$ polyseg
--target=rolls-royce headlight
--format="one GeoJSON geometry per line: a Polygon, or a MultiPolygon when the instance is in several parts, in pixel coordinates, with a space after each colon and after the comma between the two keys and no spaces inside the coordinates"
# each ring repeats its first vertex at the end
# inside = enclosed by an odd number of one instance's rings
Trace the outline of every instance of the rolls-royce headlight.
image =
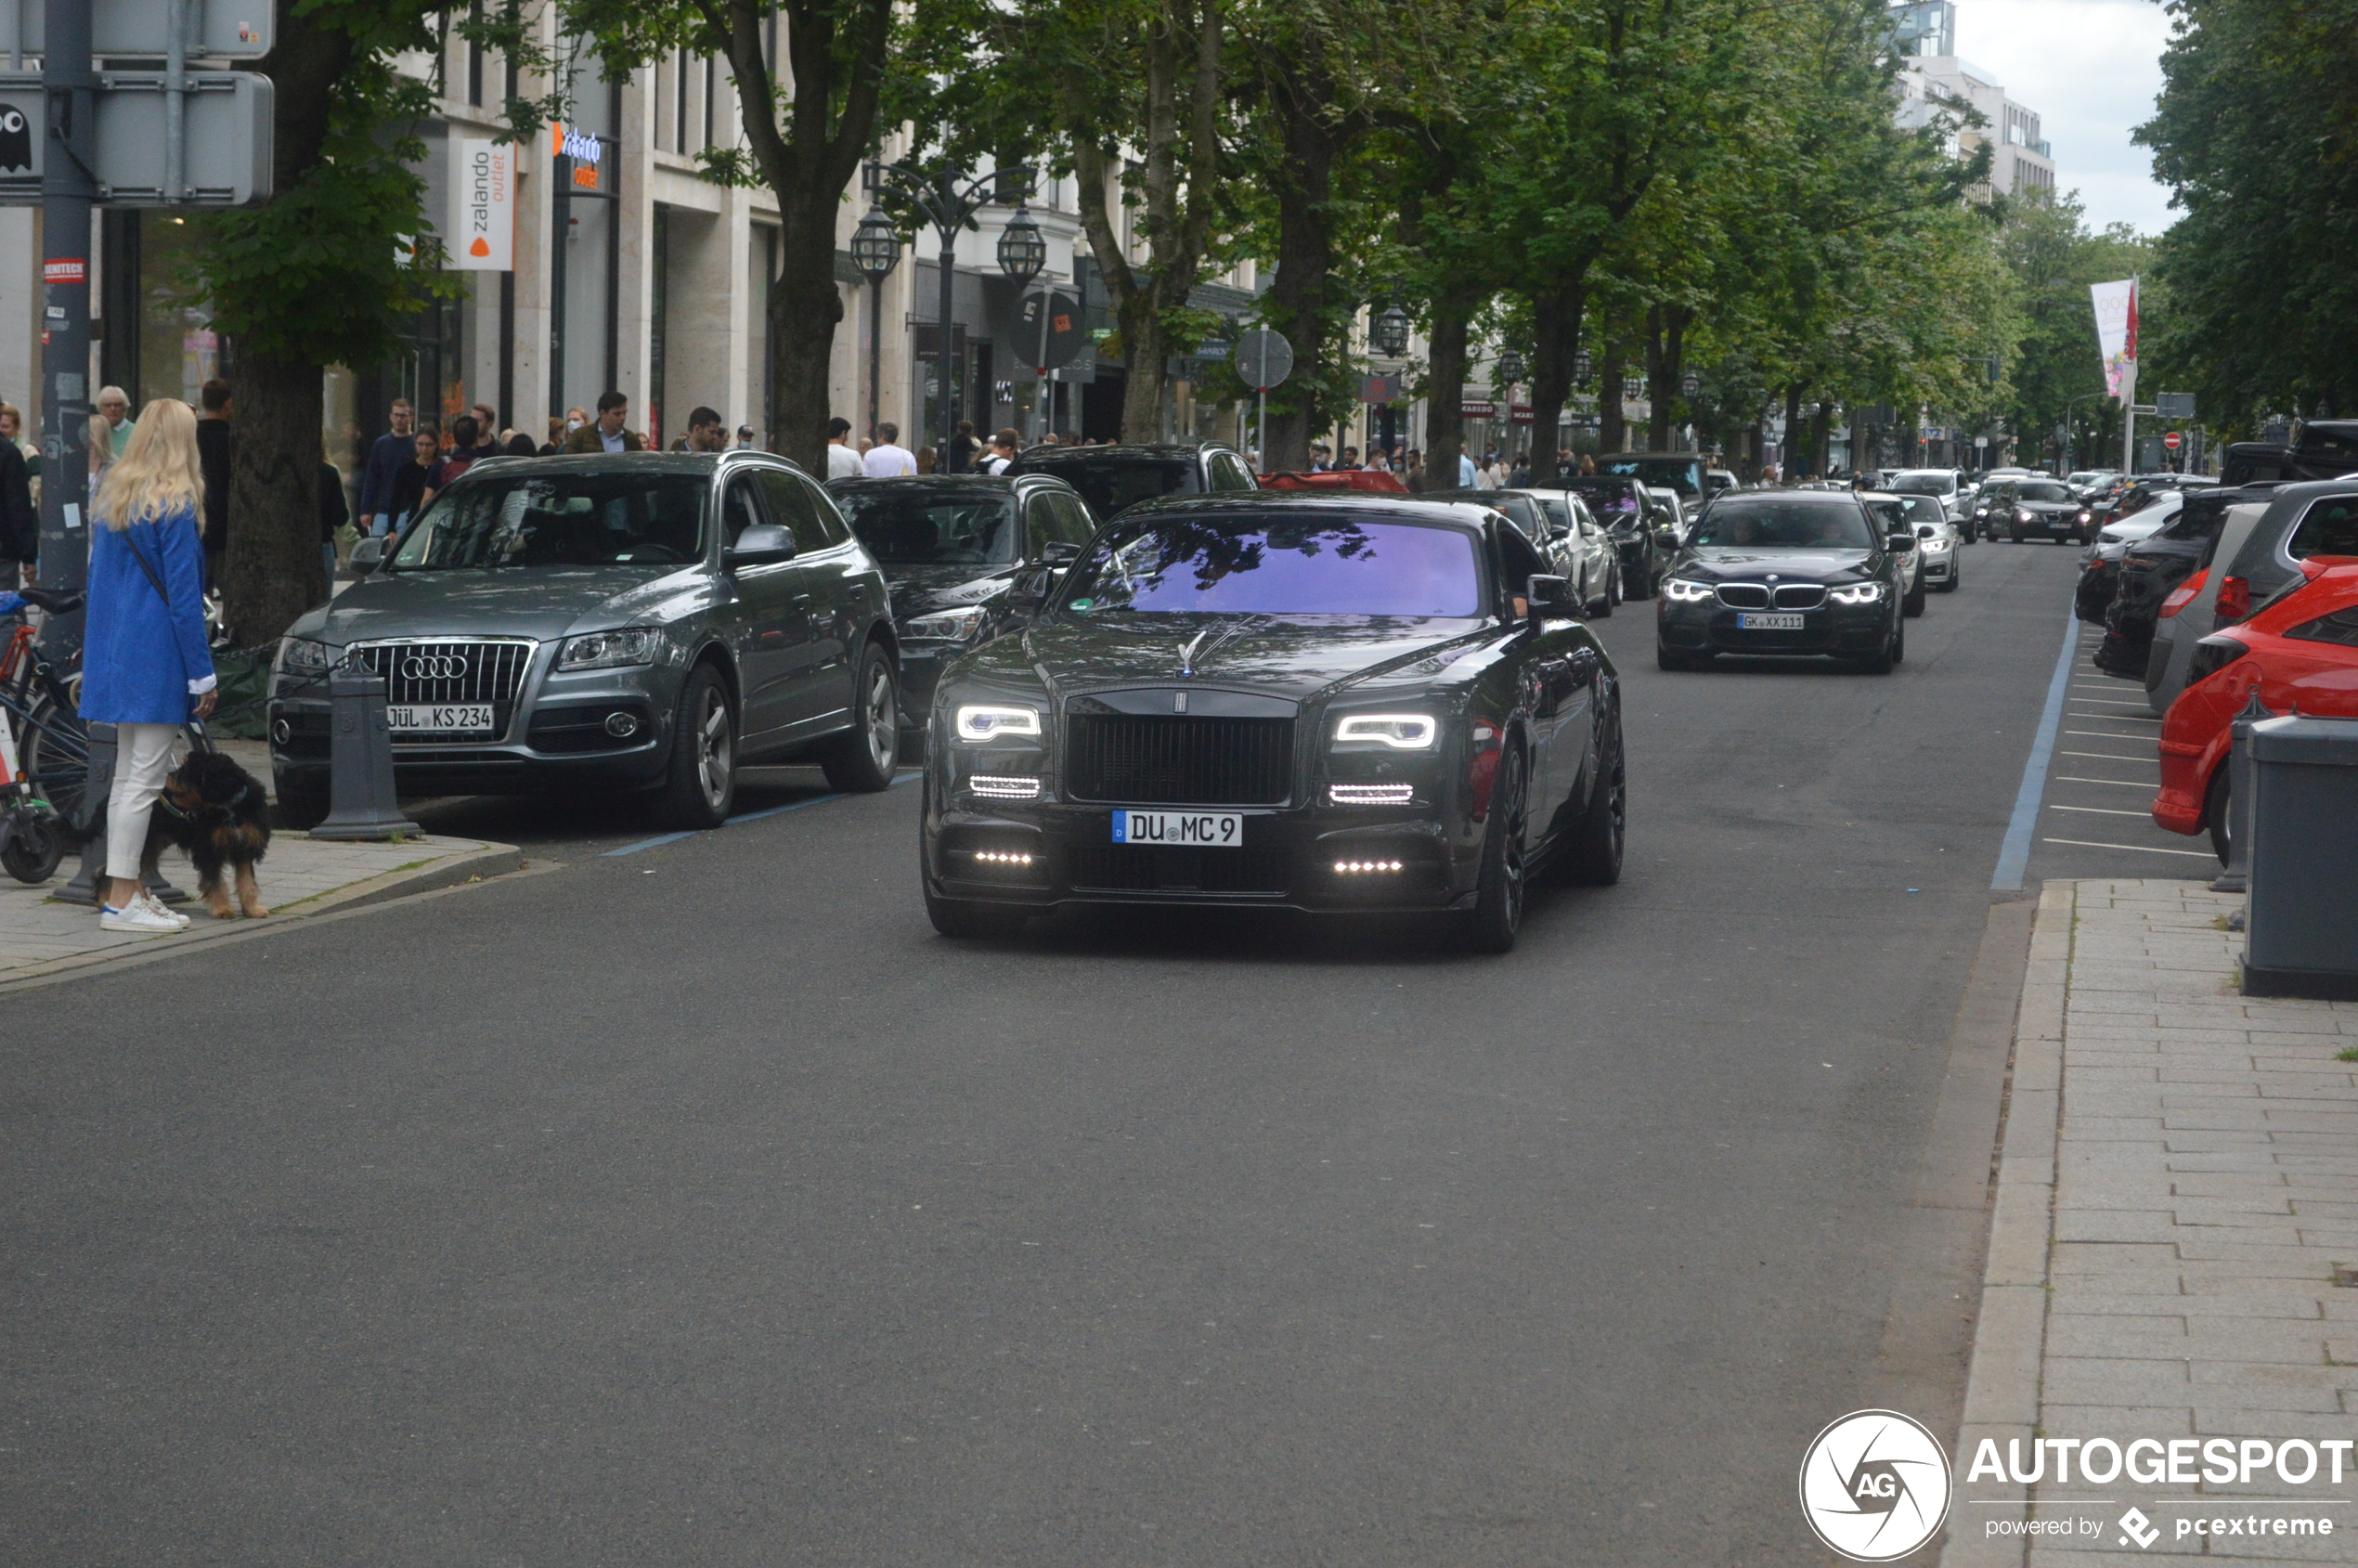
{"type": "Polygon", "coordinates": [[[930,613],[912,617],[905,624],[906,632],[912,639],[963,641],[972,637],[981,624],[987,613],[986,605],[970,605],[930,613]]]}
{"type": "Polygon", "coordinates": [[[1676,603],[1697,603],[1712,598],[1716,590],[1710,583],[1673,578],[1665,583],[1663,591],[1665,598],[1676,603]]]}
{"type": "Polygon", "coordinates": [[[1338,744],[1352,742],[1374,742],[1400,750],[1430,749],[1434,744],[1440,728],[1436,718],[1423,714],[1361,714],[1343,717],[1337,725],[1335,739],[1338,744]]]}
{"type": "Polygon", "coordinates": [[[1042,732],[1040,711],[1034,707],[1016,706],[965,705],[955,709],[954,732],[961,741],[986,742],[1004,736],[1039,736],[1042,732]]]}
{"type": "Polygon", "coordinates": [[[566,639],[554,667],[561,672],[644,665],[653,663],[661,644],[661,633],[655,628],[635,628],[586,634],[566,639]]]}
{"type": "Polygon", "coordinates": [[[1831,589],[1827,598],[1833,603],[1847,605],[1866,604],[1880,602],[1885,595],[1885,585],[1878,581],[1869,581],[1831,589]]]}

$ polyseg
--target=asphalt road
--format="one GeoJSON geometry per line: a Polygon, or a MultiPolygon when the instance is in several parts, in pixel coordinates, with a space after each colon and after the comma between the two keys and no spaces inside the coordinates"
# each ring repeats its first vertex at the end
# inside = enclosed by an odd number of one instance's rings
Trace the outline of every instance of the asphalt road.
{"type": "MultiPolygon", "coordinates": [[[[1071,920],[995,945],[938,940],[915,896],[915,792],[830,800],[615,857],[648,833],[627,815],[460,803],[448,810],[536,826],[560,870],[0,1000],[0,1561],[45,1563],[758,1564],[1815,1564],[1793,1484],[1807,1439],[1844,1411],[1899,1398],[1952,1432],[1971,1300],[1937,1308],[1904,1378],[1878,1363],[1895,1304],[1926,1278],[1978,1278],[1977,1263],[1909,1200],[1996,866],[2061,647],[2074,552],[1980,544],[1886,679],[1800,666],[1662,674],[1646,604],[1600,625],[1626,674],[1633,823],[1624,884],[1539,896],[1516,954],[1485,960],[1433,947],[1420,930],[1147,917],[1071,920]]],[[[2156,856],[2041,842],[2033,875],[2155,874],[2156,856]]],[[[787,777],[748,810],[817,799],[787,777]]]]}

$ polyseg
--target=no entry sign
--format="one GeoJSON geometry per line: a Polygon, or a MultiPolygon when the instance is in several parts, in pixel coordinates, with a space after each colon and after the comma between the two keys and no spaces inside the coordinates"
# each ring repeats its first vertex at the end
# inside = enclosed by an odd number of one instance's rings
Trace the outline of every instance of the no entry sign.
{"type": "Polygon", "coordinates": [[[2183,442],[2180,433],[2172,431],[2164,434],[2162,441],[2164,447],[2173,452],[2178,450],[2183,442]]]}

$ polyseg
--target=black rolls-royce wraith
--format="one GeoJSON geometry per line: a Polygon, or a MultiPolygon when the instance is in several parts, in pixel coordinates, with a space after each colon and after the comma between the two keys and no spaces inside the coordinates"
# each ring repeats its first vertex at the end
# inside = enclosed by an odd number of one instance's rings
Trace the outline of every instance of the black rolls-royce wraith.
{"type": "Polygon", "coordinates": [[[945,935],[986,935],[1072,902],[1267,906],[1314,911],[1452,911],[1477,949],[1504,952],[1516,939],[1528,878],[1545,867],[1596,884],[1618,879],[1625,810],[1617,675],[1568,592],[1516,527],[1487,508],[1349,494],[1262,492],[1146,503],[1101,531],[1026,627],[956,660],[937,685],[926,751],[921,876],[929,916],[945,935]]]}

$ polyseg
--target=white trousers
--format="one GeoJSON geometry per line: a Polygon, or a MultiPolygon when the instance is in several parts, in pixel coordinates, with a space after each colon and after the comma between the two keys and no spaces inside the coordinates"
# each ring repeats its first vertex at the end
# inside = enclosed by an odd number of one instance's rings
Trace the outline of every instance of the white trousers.
{"type": "Polygon", "coordinates": [[[110,877],[137,879],[151,810],[172,769],[175,744],[182,732],[179,725],[127,723],[116,725],[117,755],[108,810],[107,838],[107,871],[110,877]]]}

